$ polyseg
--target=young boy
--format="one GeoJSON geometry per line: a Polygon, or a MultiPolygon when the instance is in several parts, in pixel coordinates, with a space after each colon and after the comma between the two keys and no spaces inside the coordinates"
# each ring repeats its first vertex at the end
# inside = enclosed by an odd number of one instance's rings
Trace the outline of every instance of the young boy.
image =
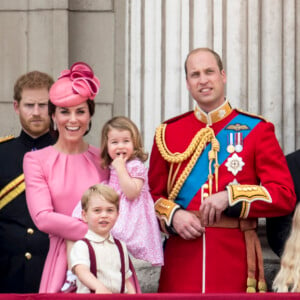
{"type": "MultiPolygon", "coordinates": [[[[109,186],[102,184],[96,184],[88,189],[81,198],[82,206],[82,218],[88,225],[89,229],[85,237],[89,240],[95,252],[96,258],[97,279],[90,270],[90,256],[86,242],[80,240],[75,243],[71,251],[70,258],[73,273],[77,276],[77,293],[89,293],[94,290],[97,293],[120,293],[122,284],[121,267],[121,256],[116,243],[110,232],[118,217],[119,211],[119,195],[109,186]]],[[[136,293],[135,289],[129,278],[132,276],[129,266],[129,261],[127,249],[125,244],[121,242],[122,248],[124,253],[125,269],[125,293],[136,293]]]]}

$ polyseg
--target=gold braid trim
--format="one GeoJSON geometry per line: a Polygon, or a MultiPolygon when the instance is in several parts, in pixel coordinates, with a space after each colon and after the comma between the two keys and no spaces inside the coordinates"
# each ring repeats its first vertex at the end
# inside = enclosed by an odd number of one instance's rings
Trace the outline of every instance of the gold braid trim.
{"type": "Polygon", "coordinates": [[[24,174],[22,174],[7,184],[0,192],[0,209],[1,209],[13,200],[25,190],[24,174]]]}
{"type": "Polygon", "coordinates": [[[177,175],[181,165],[181,163],[177,164],[177,166],[174,172],[173,171],[174,164],[172,163],[170,166],[170,168],[168,178],[167,189],[167,193],[170,194],[171,190],[174,185],[176,178],[177,175]]]}
{"type": "Polygon", "coordinates": [[[7,135],[9,136],[1,137],[0,138],[0,143],[8,141],[14,138],[14,136],[12,135],[7,135]]]}
{"type": "MultiPolygon", "coordinates": [[[[157,129],[155,138],[158,149],[162,156],[165,160],[172,164],[177,163],[181,163],[188,158],[191,157],[189,162],[179,177],[173,188],[169,195],[168,200],[173,201],[175,200],[186,179],[190,173],[205,147],[208,142],[212,142],[212,148],[208,154],[210,162],[208,180],[209,178],[209,190],[211,195],[212,189],[212,179],[213,177],[211,167],[212,161],[215,160],[216,178],[216,186],[218,183],[218,164],[217,153],[220,147],[219,143],[215,137],[214,131],[209,127],[203,128],[197,133],[186,150],[182,153],[172,153],[167,147],[165,140],[165,136],[166,124],[161,124],[157,129]]],[[[169,178],[171,177],[169,172],[169,178]]],[[[173,169],[171,167],[170,171],[173,169]]]]}
{"type": "MultiPolygon", "coordinates": [[[[171,226],[172,219],[173,215],[175,212],[180,206],[174,202],[167,199],[161,198],[159,198],[155,203],[154,205],[156,214],[158,218],[160,221],[164,221],[167,226],[171,226]]],[[[162,223],[161,223],[161,227],[166,234],[167,232],[168,231],[164,228],[164,224],[162,223]]]]}
{"type": "Polygon", "coordinates": [[[238,203],[243,202],[241,203],[246,202],[247,203],[244,207],[243,205],[243,209],[241,212],[240,218],[247,218],[250,206],[254,201],[263,201],[268,203],[272,203],[272,199],[270,194],[269,193],[266,188],[259,185],[241,185],[237,184],[239,185],[231,185],[227,186],[228,193],[229,199],[229,205],[232,206],[236,205],[238,203]]]}

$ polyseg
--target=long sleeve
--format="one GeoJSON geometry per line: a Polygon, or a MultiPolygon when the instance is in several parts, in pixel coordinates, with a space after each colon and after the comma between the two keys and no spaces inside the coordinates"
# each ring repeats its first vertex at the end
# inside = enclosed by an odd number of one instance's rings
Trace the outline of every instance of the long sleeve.
{"type": "Polygon", "coordinates": [[[268,122],[260,122],[253,131],[254,131],[245,142],[245,151],[253,149],[253,151],[246,152],[244,156],[244,162],[252,156],[253,166],[249,163],[245,164],[242,171],[237,178],[240,185],[229,187],[236,190],[239,189],[241,191],[236,193],[236,199],[230,199],[230,201],[234,201],[242,203],[242,211],[240,214],[241,217],[274,217],[288,214],[293,210],[296,200],[292,177],[288,168],[285,157],[275,136],[273,124],[268,122]],[[264,193],[269,194],[265,197],[260,195],[260,190],[264,193]],[[249,184],[254,186],[252,191],[248,186],[249,184]],[[252,180],[254,179],[258,182],[256,183],[252,180]],[[257,189],[254,188],[256,184],[257,189]]]}
{"type": "Polygon", "coordinates": [[[37,160],[34,152],[30,152],[25,156],[23,165],[25,177],[26,189],[26,198],[29,211],[34,222],[39,229],[51,235],[56,235],[65,239],[74,240],[82,238],[87,231],[87,225],[80,220],[59,212],[55,212],[55,204],[52,198],[47,179],[38,160],[37,160]]]}

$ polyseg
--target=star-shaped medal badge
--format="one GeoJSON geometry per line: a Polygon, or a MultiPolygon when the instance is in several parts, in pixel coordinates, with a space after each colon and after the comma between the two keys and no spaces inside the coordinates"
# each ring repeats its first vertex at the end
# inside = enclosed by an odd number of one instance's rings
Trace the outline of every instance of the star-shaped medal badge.
{"type": "Polygon", "coordinates": [[[229,172],[230,171],[235,177],[237,173],[242,170],[242,169],[245,164],[242,159],[243,158],[239,157],[235,152],[227,161],[226,164],[225,164],[229,172]]]}

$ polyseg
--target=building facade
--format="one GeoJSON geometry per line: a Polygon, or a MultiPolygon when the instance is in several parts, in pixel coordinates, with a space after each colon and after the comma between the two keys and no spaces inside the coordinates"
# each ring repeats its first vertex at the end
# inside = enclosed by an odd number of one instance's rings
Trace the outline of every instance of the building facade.
{"type": "Polygon", "coordinates": [[[191,49],[198,47],[211,47],[221,55],[227,75],[227,88],[226,93],[232,105],[263,116],[275,124],[276,133],[285,154],[289,153],[300,147],[300,1],[295,0],[38,0],[1,0],[0,5],[0,77],[1,87],[0,110],[0,136],[19,133],[20,129],[17,117],[13,111],[13,85],[17,78],[22,74],[35,69],[49,73],[56,79],[61,71],[76,61],[84,61],[91,65],[101,80],[100,94],[95,99],[97,104],[92,129],[87,138],[90,143],[99,146],[101,127],[110,117],[118,115],[126,115],[136,122],[143,135],[146,150],[150,152],[155,128],[164,120],[193,108],[194,104],[186,89],[184,69],[184,63],[186,56],[191,49]]]}

